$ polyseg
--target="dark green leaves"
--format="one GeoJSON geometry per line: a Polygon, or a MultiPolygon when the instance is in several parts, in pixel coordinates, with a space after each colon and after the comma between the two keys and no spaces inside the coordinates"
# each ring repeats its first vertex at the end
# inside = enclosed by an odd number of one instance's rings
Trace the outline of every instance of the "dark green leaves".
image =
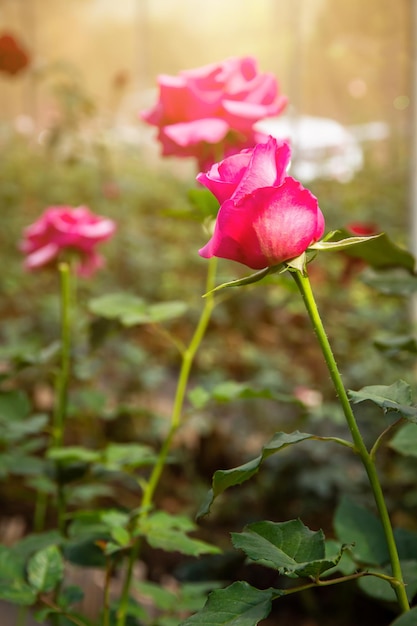
{"type": "Polygon", "coordinates": [[[92,299],[89,304],[89,308],[91,312],[106,319],[114,320],[128,327],[143,324],[152,324],[159,323],[173,319],[183,315],[187,308],[187,306],[184,302],[178,301],[163,302],[154,304],[147,303],[144,299],[128,293],[122,292],[109,294],[92,299]]]}
{"type": "Polygon", "coordinates": [[[219,470],[215,472],[212,482],[212,488],[209,492],[206,501],[200,509],[198,516],[200,517],[208,513],[215,498],[230,487],[240,484],[248,480],[258,472],[260,466],[264,460],[273,454],[289,446],[314,437],[313,435],[296,431],[290,434],[279,432],[274,435],[270,442],[264,446],[260,455],[254,459],[238,467],[227,470],[219,470]]]}
{"type": "Polygon", "coordinates": [[[413,423],[407,423],[397,431],[389,443],[389,446],[397,452],[405,456],[417,457],[417,425],[413,423]]]}
{"type": "Polygon", "coordinates": [[[395,411],[401,416],[413,422],[417,422],[417,407],[411,405],[413,401],[411,387],[404,381],[400,380],[389,386],[379,385],[367,386],[358,391],[349,391],[349,394],[354,403],[359,403],[363,401],[368,400],[374,403],[378,406],[382,408],[384,412],[395,411]]]}
{"type": "Polygon", "coordinates": [[[160,511],[148,516],[144,521],[140,522],[137,528],[137,534],[143,535],[151,547],[162,549],[166,551],[177,551],[192,556],[198,556],[203,553],[216,554],[220,553],[219,548],[197,539],[188,536],[189,533],[196,530],[196,525],[188,518],[184,516],[171,515],[164,512],[160,511]]]}
{"type": "Polygon", "coordinates": [[[203,609],[180,624],[180,626],[255,626],[263,619],[268,616],[271,609],[271,603],[273,599],[281,595],[279,590],[270,589],[262,590],[257,589],[245,582],[235,582],[226,589],[216,590],[210,594],[206,604],[203,609]]]}
{"type": "MultiPolygon", "coordinates": [[[[340,542],[352,544],[351,553],[357,563],[362,565],[385,566],[389,561],[389,554],[381,521],[375,514],[352,501],[348,498],[343,498],[337,509],[334,520],[334,527],[336,535],[340,542]]],[[[404,529],[396,528],[394,534],[400,559],[406,561],[417,560],[417,533],[404,529]]],[[[415,572],[417,579],[417,568],[415,572]]]]}
{"type": "Polygon", "coordinates": [[[417,622],[417,607],[412,608],[409,612],[403,614],[394,621],[391,625],[392,626],[414,626],[417,622]]]}
{"type": "Polygon", "coordinates": [[[259,561],[285,575],[295,575],[299,577],[311,577],[317,580],[322,573],[336,565],[340,559],[342,550],[332,559],[325,559],[325,546],[324,535],[321,530],[316,532],[312,531],[299,520],[292,520],[287,522],[277,523],[266,521],[254,523],[246,526],[242,533],[232,533],[232,539],[234,547],[243,550],[249,558],[255,561],[259,561]]]}
{"type": "Polygon", "coordinates": [[[382,525],[379,519],[371,512],[359,506],[347,498],[343,498],[336,512],[334,520],[334,527],[337,537],[341,542],[346,543],[355,544],[352,550],[356,561],[363,564],[386,564],[389,560],[389,556],[384,533],[382,525]]]}
{"type": "Polygon", "coordinates": [[[402,268],[413,274],[415,271],[415,259],[411,253],[395,244],[384,232],[376,237],[349,237],[349,232],[342,229],[335,232],[332,237],[332,241],[324,242],[319,242],[310,247],[314,249],[327,249],[331,250],[336,242],[336,249],[343,244],[343,251],[346,255],[363,260],[367,264],[376,269],[402,268]]]}
{"type": "Polygon", "coordinates": [[[0,599],[12,602],[18,605],[31,605],[35,603],[39,593],[51,592],[63,578],[63,560],[59,548],[52,544],[33,553],[27,561],[17,548],[8,548],[0,545],[0,599]]]}

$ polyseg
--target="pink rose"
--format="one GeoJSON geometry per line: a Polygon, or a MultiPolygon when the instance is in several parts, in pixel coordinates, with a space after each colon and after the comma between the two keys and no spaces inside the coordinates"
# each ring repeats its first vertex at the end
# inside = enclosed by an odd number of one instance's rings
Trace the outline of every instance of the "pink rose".
{"type": "Polygon", "coordinates": [[[278,83],[271,73],[258,73],[256,60],[250,57],[228,59],[222,62],[180,72],[178,76],[160,75],[158,81],[160,91],[158,103],[148,111],[142,112],[141,116],[146,122],[159,128],[158,138],[162,145],[162,154],[183,157],[193,156],[197,158],[201,169],[208,167],[219,158],[267,139],[265,135],[254,129],[254,123],[266,117],[277,115],[286,105],[288,99],[278,93],[278,83]]]}
{"type": "Polygon", "coordinates": [[[290,148],[287,142],[270,137],[267,143],[257,145],[251,150],[247,150],[227,158],[218,164],[214,164],[208,172],[199,174],[196,179],[210,190],[221,204],[217,217],[213,237],[199,252],[201,256],[208,258],[215,256],[240,262],[254,269],[260,269],[278,264],[301,255],[310,245],[320,239],[324,232],[324,219],[315,197],[296,180],[285,174],[290,160],[290,148]]]}
{"type": "Polygon", "coordinates": [[[95,248],[99,243],[110,238],[115,231],[117,225],[111,220],[94,214],[86,207],[82,206],[75,208],[68,206],[54,206],[46,209],[38,220],[25,229],[23,239],[20,246],[22,252],[26,254],[25,267],[31,271],[57,260],[61,252],[68,250],[77,252],[80,257],[80,262],[78,266],[78,273],[83,276],[89,276],[104,264],[103,258],[95,252],[95,248]]]}

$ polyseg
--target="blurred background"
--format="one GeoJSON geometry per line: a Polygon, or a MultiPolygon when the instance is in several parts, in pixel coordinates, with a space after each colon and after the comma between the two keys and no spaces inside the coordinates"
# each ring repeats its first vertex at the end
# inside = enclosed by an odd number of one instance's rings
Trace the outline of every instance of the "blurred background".
{"type": "MultiPolygon", "coordinates": [[[[0,58],[0,111],[0,263],[8,270],[0,275],[0,369],[4,388],[23,390],[34,414],[51,414],[60,320],[54,272],[25,273],[19,246],[22,230],[52,204],[88,205],[92,211],[117,220],[117,235],[101,249],[108,263],[91,281],[80,281],[67,443],[101,449],[109,442],[142,442],[159,448],[169,420],[179,363],[178,352],[167,338],[168,331],[187,344],[201,309],[207,264],[196,252],[208,239],[187,193],[196,184],[194,160],[161,159],[154,129],[139,121],[139,111],[157,102],[156,77],[239,55],[255,55],[261,71],[273,71],[290,102],[283,116],[264,123],[276,135],[292,137],[294,155],[292,170],[318,197],[329,230],[359,222],[372,230],[386,231],[399,246],[410,246],[410,176],[414,162],[412,110],[413,0],[83,0],[0,0],[0,38],[13,36],[12,54],[0,58]],[[88,305],[92,298],[123,290],[152,302],[185,300],[188,314],[166,323],[162,334],[152,324],[128,327],[94,316],[88,305]]],[[[205,497],[214,470],[238,465],[255,456],[276,430],[296,430],[346,437],[345,427],[322,358],[291,280],[286,276],[230,293],[218,306],[192,374],[184,429],[179,432],[158,496],[158,506],[172,512],[185,511],[193,516],[205,497]]],[[[406,380],[415,388],[415,357],[417,346],[409,314],[410,299],[417,289],[416,278],[399,271],[375,272],[344,255],[318,256],[311,266],[312,281],[347,388],[406,380]]],[[[342,494],[348,493],[369,506],[367,480],[350,452],[306,444],[270,459],[259,476],[234,492],[202,524],[202,536],[230,549],[229,532],[263,516],[280,521],[296,517],[332,536],[332,516],[342,494]]],[[[0,535],[9,544],[33,529],[36,493],[50,493],[43,460],[45,432],[30,433],[33,444],[11,430],[9,414],[0,412],[0,535]]],[[[301,604],[283,603],[279,624],[334,626],[354,626],[391,623],[393,607],[382,608],[349,585],[338,596],[305,597],[301,604]]],[[[417,531],[416,456],[400,456],[387,447],[380,450],[381,475],[395,523],[417,531]]],[[[120,473],[108,473],[102,483],[89,472],[68,485],[71,507],[118,506],[130,509],[138,505],[138,494],[120,473]]],[[[190,581],[205,575],[191,564],[150,550],[144,556],[145,577],[158,583],[167,575],[190,581]]],[[[357,411],[367,442],[373,442],[388,423],[377,408],[359,404],[357,411]]],[[[223,282],[249,273],[246,268],[221,260],[218,281],[223,282]]],[[[235,579],[240,562],[212,576],[235,579]]],[[[46,520],[54,524],[54,509],[49,507],[46,520]]]]}
{"type": "MultiPolygon", "coordinates": [[[[45,0],[2,0],[0,4],[0,29],[15,33],[30,57],[30,66],[12,79],[0,75],[1,102],[0,123],[13,124],[20,132],[37,133],[56,125],[64,109],[79,106],[86,116],[93,116],[102,128],[117,127],[121,139],[143,142],[149,137],[149,130],[137,121],[138,110],[154,102],[156,76],[160,73],[174,74],[183,69],[217,61],[229,56],[252,55],[258,59],[260,70],[274,72],[290,102],[287,113],[332,119],[349,128],[359,141],[379,141],[373,157],[387,164],[396,164],[403,153],[410,111],[410,94],[412,23],[412,0],[369,0],[365,9],[361,0],[260,0],[255,3],[251,0],[213,0],[209,3],[199,0],[124,0],[116,3],[109,0],[60,0],[50,3],[45,0]],[[389,146],[380,144],[389,136],[389,146]]],[[[324,130],[313,126],[312,135],[321,136],[324,130]]]]}

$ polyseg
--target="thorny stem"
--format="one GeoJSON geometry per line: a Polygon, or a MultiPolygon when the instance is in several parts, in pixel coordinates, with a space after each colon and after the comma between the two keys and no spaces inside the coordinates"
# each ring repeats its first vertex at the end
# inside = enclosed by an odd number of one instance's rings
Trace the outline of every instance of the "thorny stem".
{"type": "MultiPolygon", "coordinates": [[[[187,348],[182,351],[182,360],[171,417],[170,427],[148,481],[144,490],[140,511],[133,521],[137,524],[145,520],[151,508],[154,495],[164,468],[173,438],[181,423],[182,411],[190,373],[193,362],[204,336],[215,304],[214,295],[209,293],[204,299],[204,305],[195,331],[187,348]]],[[[134,565],[140,553],[141,543],[140,537],[132,547],[129,557],[127,569],[117,614],[117,626],[125,626],[126,615],[134,565]]],[[[217,263],[217,259],[213,258],[209,260],[206,284],[206,292],[210,292],[214,288],[217,263]]]]}
{"type": "Polygon", "coordinates": [[[284,590],[284,595],[289,595],[298,592],[313,588],[330,586],[358,579],[367,576],[372,576],[380,578],[388,582],[392,583],[393,581],[392,577],[385,575],[372,572],[363,571],[340,577],[327,580],[323,580],[319,579],[301,586],[296,586],[292,588],[284,590]]]}
{"type": "MultiPolygon", "coordinates": [[[[68,263],[60,263],[58,267],[60,278],[61,322],[61,336],[60,369],[56,381],[56,401],[53,419],[52,436],[52,445],[57,448],[62,448],[64,437],[64,426],[67,412],[68,394],[68,388],[70,375],[71,353],[72,292],[71,279],[71,270],[68,263]]],[[[57,489],[57,505],[58,527],[63,536],[65,533],[65,515],[66,505],[64,489],[61,481],[59,460],[56,464],[56,469],[58,474],[57,489]]]]}
{"type": "Polygon", "coordinates": [[[317,307],[308,276],[299,270],[290,270],[301,294],[320,346],[339,400],[343,409],[347,424],[351,433],[355,451],[360,457],[368,477],[379,513],[385,536],[389,553],[393,578],[390,582],[396,594],[398,603],[403,613],[409,611],[410,607],[406,593],[397,547],[385,500],[374,462],[363,440],[353,412],[336,362],[317,307]]]}

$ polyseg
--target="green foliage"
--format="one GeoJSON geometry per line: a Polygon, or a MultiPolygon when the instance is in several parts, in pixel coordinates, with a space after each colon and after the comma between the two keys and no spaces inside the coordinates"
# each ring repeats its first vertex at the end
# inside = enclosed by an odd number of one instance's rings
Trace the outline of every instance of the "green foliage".
{"type": "Polygon", "coordinates": [[[226,626],[234,624],[241,626],[255,626],[261,620],[269,615],[272,600],[280,596],[282,592],[273,589],[259,590],[244,582],[236,582],[227,588],[213,591],[209,596],[206,604],[202,610],[193,616],[181,622],[181,626],[191,626],[197,624],[201,626],[226,626]]]}
{"type": "Polygon", "coordinates": [[[414,626],[415,622],[417,618],[417,607],[413,608],[408,612],[398,617],[391,625],[392,626],[414,626]]]}
{"type": "Polygon", "coordinates": [[[28,580],[32,587],[39,592],[49,592],[53,590],[63,578],[64,566],[61,553],[57,546],[51,545],[34,554],[29,560],[27,566],[27,572],[28,580]]]}
{"type": "Polygon", "coordinates": [[[354,238],[344,239],[349,235],[349,231],[343,230],[336,231],[334,236],[335,242],[332,241],[324,244],[316,244],[311,247],[314,249],[342,249],[347,256],[364,261],[371,267],[378,269],[402,268],[414,275],[415,269],[415,260],[412,254],[392,241],[385,233],[375,236],[360,238],[354,238]]]}
{"type": "Polygon", "coordinates": [[[351,391],[349,393],[354,403],[358,403],[363,401],[368,400],[374,403],[378,406],[382,408],[385,413],[393,411],[397,413],[401,416],[413,422],[417,422],[417,407],[412,406],[413,401],[411,388],[409,384],[401,380],[389,386],[378,385],[368,386],[363,388],[357,392],[351,391]]]}
{"type": "Polygon", "coordinates": [[[139,520],[138,524],[135,530],[135,535],[144,536],[149,544],[154,548],[160,548],[167,551],[177,551],[190,556],[198,556],[205,553],[214,554],[221,553],[220,549],[203,541],[189,537],[187,534],[196,530],[196,525],[185,516],[178,516],[170,515],[162,511],[159,511],[146,517],[143,521],[139,520]]]}
{"type": "Polygon", "coordinates": [[[417,457],[417,426],[413,423],[403,425],[395,434],[389,442],[390,447],[402,455],[406,456],[417,457]]]}
{"type": "Polygon", "coordinates": [[[228,470],[217,470],[213,476],[212,485],[212,489],[208,492],[206,500],[203,504],[199,511],[198,516],[206,515],[209,512],[214,499],[230,487],[238,485],[248,480],[257,473],[263,461],[273,454],[280,451],[288,446],[298,443],[305,440],[314,438],[314,435],[303,433],[297,431],[291,434],[281,433],[275,433],[274,437],[262,449],[262,453],[254,459],[238,467],[228,470]]]}
{"type": "Polygon", "coordinates": [[[323,531],[313,532],[299,520],[292,520],[284,523],[262,522],[254,523],[246,527],[242,533],[232,533],[232,539],[234,547],[244,551],[247,556],[254,561],[260,561],[265,565],[277,570],[281,574],[318,579],[323,572],[337,565],[341,557],[343,549],[331,560],[325,558],[325,543],[323,531]]]}
{"type": "MultiPolygon", "coordinates": [[[[365,493],[347,442],[334,405],[334,396],[290,280],[276,268],[225,283],[246,289],[222,291],[189,385],[189,401],[152,508],[141,519],[140,500],[165,439],[181,350],[192,336],[207,269],[196,253],[207,238],[201,221],[209,225],[219,206],[208,190],[193,189],[188,196],[183,182],[165,172],[151,170],[137,152],[101,145],[83,154],[77,149],[63,159],[64,133],[55,146],[33,150],[22,142],[3,146],[0,199],[5,215],[1,237],[2,253],[8,264],[0,288],[2,387],[0,394],[0,471],[5,514],[24,513],[29,533],[10,547],[0,546],[0,599],[34,607],[49,593],[57,606],[41,606],[35,615],[41,622],[59,615],[61,624],[92,624],[78,609],[85,588],[67,586],[62,576],[65,562],[85,568],[102,568],[102,581],[118,579],[139,538],[143,563],[153,580],[132,584],[141,601],[128,600],[125,624],[176,626],[181,619],[184,624],[256,624],[269,615],[272,601],[286,594],[280,589],[257,589],[242,581],[212,593],[204,609],[205,593],[220,584],[211,581],[200,585],[175,581],[177,564],[198,565],[207,574],[209,567],[200,555],[217,556],[219,546],[229,542],[226,526],[240,527],[256,515],[271,518],[293,512],[295,506],[329,527],[333,505],[342,490],[365,493]],[[21,255],[16,246],[23,227],[35,219],[44,206],[58,203],[86,205],[118,221],[118,235],[104,250],[107,266],[93,281],[79,281],[65,447],[52,446],[53,388],[60,356],[57,284],[52,271],[29,275],[21,271],[21,255]],[[211,491],[199,515],[208,513],[215,498],[237,485],[204,523],[203,541],[189,516],[216,467],[232,468],[214,472],[211,491]],[[345,447],[330,456],[323,446],[293,446],[304,441],[320,440],[329,423],[345,447]],[[53,531],[60,497],[67,501],[63,532],[53,531]],[[299,388],[320,394],[316,406],[300,399],[299,388]],[[251,459],[268,439],[260,454],[242,465],[242,457],[251,459]],[[111,182],[119,196],[106,193],[111,182]],[[262,278],[267,289],[252,284],[262,278]],[[291,446],[291,454],[274,455],[291,446]]],[[[348,247],[343,242],[328,241],[327,249],[340,249],[337,255],[319,254],[311,267],[315,286],[347,384],[356,389],[365,381],[379,381],[350,395],[368,438],[376,438],[392,416],[415,420],[411,387],[402,381],[390,386],[389,381],[408,377],[416,349],[404,301],[417,290],[411,256],[402,246],[405,216],[391,208],[401,206],[405,185],[399,174],[368,170],[349,185],[316,181],[321,206],[329,205],[325,221],[337,227],[353,219],[377,216],[384,230],[393,230],[396,240],[384,236],[348,247]],[[360,273],[362,265],[350,265],[351,260],[369,263],[374,270],[360,273]]],[[[324,540],[324,533],[312,531],[300,521],[251,523],[232,535],[233,544],[250,559],[291,577],[326,578],[364,573],[364,568],[386,578],[364,575],[359,582],[361,589],[376,600],[393,601],[387,553],[378,518],[358,505],[342,500],[335,519],[336,540],[324,540]]],[[[402,502],[401,466],[381,449],[381,469],[393,511],[412,516],[414,509],[402,502]]],[[[395,529],[410,598],[416,589],[416,535],[410,531],[395,529]]],[[[417,448],[417,429],[412,423],[399,428],[388,445],[412,462],[417,448]]],[[[244,271],[223,261],[219,281],[244,271]]],[[[110,625],[116,624],[116,608],[107,615],[110,625]]],[[[396,620],[400,626],[412,624],[405,615],[396,620]]],[[[233,580],[236,572],[229,569],[223,580],[233,580]]]]}
{"type": "Polygon", "coordinates": [[[174,319],[184,314],[187,308],[186,302],[178,301],[166,302],[154,304],[146,303],[142,298],[122,292],[124,293],[107,294],[91,300],[89,304],[90,311],[95,314],[111,320],[117,320],[123,325],[128,327],[143,324],[155,324],[174,319]]]}

